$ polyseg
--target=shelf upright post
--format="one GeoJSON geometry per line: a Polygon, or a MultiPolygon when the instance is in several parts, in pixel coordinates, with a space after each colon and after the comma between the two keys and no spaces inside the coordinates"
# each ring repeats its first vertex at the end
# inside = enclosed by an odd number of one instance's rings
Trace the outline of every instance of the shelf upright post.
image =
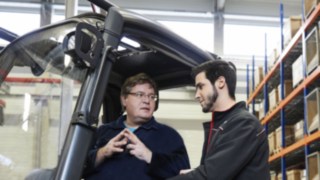
{"type": "MultiPolygon", "coordinates": [[[[305,31],[304,31],[301,38],[302,40],[302,53],[303,53],[302,57],[303,67],[302,65],[303,70],[303,74],[304,80],[307,76],[307,72],[306,67],[307,67],[306,62],[306,45],[305,38],[306,36],[305,31]]],[[[307,100],[306,98],[308,94],[308,90],[306,86],[305,86],[303,90],[303,94],[304,110],[304,124],[303,122],[304,135],[308,135],[308,131],[306,122],[307,118],[307,100]]],[[[307,157],[310,153],[310,148],[308,144],[304,146],[305,154],[305,165],[307,171],[309,169],[307,160],[308,161],[307,157]]],[[[304,7],[305,9],[304,1],[306,0],[302,0],[302,19],[304,23],[306,21],[306,17],[304,15],[304,7]]]]}
{"type": "Polygon", "coordinates": [[[284,32],[283,34],[284,28],[283,30],[284,26],[284,19],[283,8],[283,4],[281,1],[280,6],[280,31],[281,35],[280,39],[281,45],[281,53],[283,52],[284,46],[284,32]]]}
{"type": "MultiPolygon", "coordinates": [[[[255,72],[255,56],[253,56],[252,59],[252,92],[254,92],[255,84],[255,76],[254,78],[255,72]]],[[[252,103],[252,113],[255,114],[255,98],[253,98],[252,103]]]]}
{"type": "MultiPolygon", "coordinates": [[[[250,84],[249,69],[249,64],[247,64],[246,67],[246,89],[247,99],[249,99],[250,91],[250,84]]],[[[248,110],[249,106],[249,104],[247,108],[248,110]]]]}
{"type": "MultiPolygon", "coordinates": [[[[267,81],[264,85],[263,89],[264,99],[264,114],[266,115],[269,110],[269,105],[268,90],[268,83],[267,81]]],[[[267,75],[268,71],[268,65],[267,58],[265,58],[264,65],[264,75],[267,75]]]]}
{"type": "MultiPolygon", "coordinates": [[[[267,33],[265,33],[265,58],[264,56],[265,67],[267,67],[268,63],[266,62],[268,62],[267,53],[267,33]]],[[[265,126],[265,130],[268,135],[268,123],[266,123],[265,126]]],[[[268,109],[265,109],[265,115],[267,113],[268,109]]],[[[266,95],[264,96],[265,100],[268,99],[266,95]]],[[[270,106],[266,106],[264,107],[268,107],[270,106]]],[[[266,70],[268,68],[264,69],[266,70]]],[[[265,74],[266,76],[266,71],[265,74]]]]}
{"type": "MultiPolygon", "coordinates": [[[[280,123],[282,132],[281,136],[282,142],[281,147],[284,148],[286,147],[285,138],[285,115],[284,108],[282,108],[280,112],[280,123]]],[[[284,65],[282,60],[280,63],[280,85],[281,91],[280,89],[281,100],[285,99],[284,98],[284,65]]],[[[281,1],[280,6],[280,20],[281,26],[280,24],[281,30],[281,49],[283,53],[284,46],[283,29],[283,21],[284,17],[283,10],[283,4],[281,1]]],[[[286,180],[287,179],[286,174],[286,159],[285,157],[281,157],[281,166],[282,176],[282,180],[286,180]]]]}
{"type": "MultiPolygon", "coordinates": [[[[303,90],[304,109],[304,124],[303,122],[304,135],[308,135],[308,131],[306,122],[307,118],[307,98],[306,98],[308,94],[308,90],[306,86],[305,86],[303,90]]],[[[308,166],[307,157],[310,153],[310,148],[308,143],[304,148],[305,152],[305,161],[306,169],[308,169],[308,166]]],[[[305,52],[303,56],[302,55],[303,61],[303,66],[304,80],[306,77],[306,65],[305,52]]],[[[304,43],[305,35],[305,31],[302,36],[303,41],[302,45],[303,43],[304,53],[305,51],[305,41],[304,43]]]]}

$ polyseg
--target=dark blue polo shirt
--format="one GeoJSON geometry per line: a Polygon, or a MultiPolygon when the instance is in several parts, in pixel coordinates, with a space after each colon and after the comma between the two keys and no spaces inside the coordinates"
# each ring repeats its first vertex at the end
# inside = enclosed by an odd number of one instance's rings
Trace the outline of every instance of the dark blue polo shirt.
{"type": "MultiPolygon", "coordinates": [[[[89,174],[85,175],[87,180],[100,180],[104,179],[113,180],[146,180],[165,179],[179,174],[179,170],[190,168],[187,152],[182,138],[173,128],[156,122],[153,116],[149,121],[134,131],[134,133],[153,153],[151,162],[149,165],[144,161],[138,159],[132,155],[127,151],[115,155],[111,158],[106,159],[89,174]]],[[[127,116],[122,116],[112,123],[100,126],[97,132],[98,138],[93,149],[89,151],[88,161],[87,165],[93,167],[96,156],[97,150],[118,134],[125,128],[124,121],[127,116]]]]}

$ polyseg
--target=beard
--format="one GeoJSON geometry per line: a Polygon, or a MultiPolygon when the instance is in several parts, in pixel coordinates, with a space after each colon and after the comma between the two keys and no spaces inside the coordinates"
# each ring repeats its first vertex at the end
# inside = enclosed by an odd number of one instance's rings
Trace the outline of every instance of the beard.
{"type": "Polygon", "coordinates": [[[206,97],[207,101],[204,105],[203,104],[202,111],[205,113],[210,112],[210,111],[212,108],[217,99],[219,94],[218,93],[216,89],[217,88],[213,86],[213,94],[209,95],[206,97]]]}

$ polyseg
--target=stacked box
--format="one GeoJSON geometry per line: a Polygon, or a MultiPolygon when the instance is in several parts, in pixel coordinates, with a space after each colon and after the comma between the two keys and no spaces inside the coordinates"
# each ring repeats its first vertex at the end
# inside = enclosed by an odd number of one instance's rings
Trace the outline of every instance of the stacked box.
{"type": "Polygon", "coordinates": [[[301,180],[301,170],[297,169],[295,169],[287,171],[287,180],[301,180]]]}
{"type": "Polygon", "coordinates": [[[263,99],[259,106],[259,114],[258,112],[259,116],[259,120],[261,121],[265,116],[264,104],[264,100],[263,99]]]}
{"type": "Polygon", "coordinates": [[[284,27],[284,46],[286,47],[294,36],[298,31],[300,28],[302,24],[302,20],[301,16],[290,16],[288,20],[288,21],[285,22],[284,27]]]}
{"type": "MultiPolygon", "coordinates": [[[[292,91],[293,90],[292,85],[292,80],[285,80],[284,83],[284,98],[288,96],[292,91]]],[[[278,96],[279,96],[278,99],[281,100],[281,92],[280,94],[281,90],[281,84],[279,84],[278,87],[278,93],[279,91],[278,96]]]]}
{"type": "MultiPolygon", "coordinates": [[[[285,129],[285,145],[288,146],[294,143],[294,130],[293,126],[286,126],[284,127],[285,129]]],[[[278,148],[278,149],[282,147],[282,127],[278,127],[276,130],[276,148],[278,148]]]]}
{"type": "Polygon", "coordinates": [[[319,156],[320,158],[320,154],[319,152],[315,152],[307,156],[307,161],[308,165],[307,174],[309,180],[320,180],[320,160],[319,156]]]}
{"type": "Polygon", "coordinates": [[[307,127],[309,134],[311,134],[316,131],[319,130],[319,126],[320,116],[319,112],[320,110],[320,104],[319,106],[320,99],[319,94],[320,88],[315,88],[313,91],[308,94],[306,98],[307,104],[307,127]]]}
{"type": "Polygon", "coordinates": [[[277,145],[276,142],[276,132],[272,131],[274,132],[271,132],[268,136],[269,150],[269,154],[273,154],[274,150],[276,150],[277,145]]]}
{"type": "Polygon", "coordinates": [[[294,89],[301,81],[302,81],[304,77],[303,64],[303,59],[301,54],[294,62],[292,65],[292,85],[294,89]]]}
{"type": "Polygon", "coordinates": [[[278,173],[277,176],[277,180],[282,180],[282,173],[278,173]]]}
{"type": "Polygon", "coordinates": [[[259,111],[256,111],[252,113],[255,115],[258,119],[259,115],[259,111]]]}
{"type": "MultiPolygon", "coordinates": [[[[286,171],[286,179],[289,180],[301,180],[303,175],[303,170],[297,169],[294,169],[286,171]]],[[[276,180],[282,180],[282,173],[279,173],[276,178],[278,179],[276,180]]]]}
{"type": "Polygon", "coordinates": [[[276,107],[279,102],[279,93],[278,88],[276,88],[272,90],[269,94],[269,110],[271,110],[276,107]]]}
{"type": "Polygon", "coordinates": [[[294,125],[294,138],[295,142],[299,141],[300,140],[304,137],[304,127],[303,129],[304,125],[304,121],[303,119],[301,120],[294,125]]]}
{"type": "Polygon", "coordinates": [[[258,66],[256,70],[255,68],[255,76],[254,74],[255,78],[255,87],[257,87],[262,81],[264,77],[264,73],[263,68],[262,66],[258,66]]]}
{"type": "Polygon", "coordinates": [[[274,48],[272,52],[269,56],[270,63],[271,61],[274,65],[276,63],[280,55],[280,53],[278,49],[276,48],[274,48]]]}
{"type": "Polygon", "coordinates": [[[301,180],[307,180],[307,173],[306,169],[302,169],[304,170],[301,170],[301,180]]]}
{"type": "Polygon", "coordinates": [[[304,11],[305,17],[308,17],[312,12],[315,8],[319,2],[319,0],[304,0],[304,11]]]}
{"type": "Polygon", "coordinates": [[[263,68],[262,66],[258,66],[258,67],[254,69],[254,85],[253,82],[252,76],[250,76],[249,83],[249,94],[251,95],[253,91],[253,89],[255,89],[262,81],[264,77],[264,73],[263,68]]]}
{"type": "Polygon", "coordinates": [[[316,25],[308,35],[305,40],[306,48],[306,54],[305,52],[306,59],[307,73],[310,74],[319,64],[319,35],[318,28],[316,25]]]}
{"type": "Polygon", "coordinates": [[[250,75],[252,74],[251,72],[249,76],[250,80],[249,78],[249,85],[248,83],[249,89],[249,95],[251,96],[254,91],[254,87],[255,88],[253,84],[252,76],[250,75]]]}
{"type": "Polygon", "coordinates": [[[276,172],[272,171],[270,171],[270,174],[271,180],[277,180],[277,176],[276,172]]]}

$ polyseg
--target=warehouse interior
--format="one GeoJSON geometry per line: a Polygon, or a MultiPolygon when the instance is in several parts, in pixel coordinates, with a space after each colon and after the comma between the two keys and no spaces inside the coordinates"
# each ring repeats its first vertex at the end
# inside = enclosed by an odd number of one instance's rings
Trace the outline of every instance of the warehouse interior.
{"type": "MultiPolygon", "coordinates": [[[[237,78],[236,101],[246,101],[250,112],[255,114],[267,130],[269,143],[271,179],[312,180],[320,180],[320,133],[319,128],[320,117],[319,74],[320,57],[318,21],[320,16],[320,5],[314,0],[186,0],[182,2],[177,0],[166,1],[142,0],[131,1],[125,0],[110,0],[117,6],[132,11],[160,23],[178,35],[202,49],[214,53],[235,64],[237,68],[237,78]]],[[[22,179],[36,168],[55,168],[62,149],[72,114],[80,89],[80,84],[49,73],[34,78],[28,68],[13,68],[0,87],[0,136],[0,176],[6,179],[22,179]]],[[[70,17],[87,12],[106,13],[86,0],[14,0],[10,1],[0,0],[0,27],[20,37],[41,27],[56,23],[70,17]]],[[[211,113],[203,113],[195,97],[195,88],[191,86],[160,90],[159,108],[154,114],[157,120],[176,129],[183,138],[186,145],[192,169],[199,165],[204,137],[202,123],[210,120],[211,113]]],[[[0,39],[0,47],[4,48],[10,44],[9,40],[0,39]]]]}

